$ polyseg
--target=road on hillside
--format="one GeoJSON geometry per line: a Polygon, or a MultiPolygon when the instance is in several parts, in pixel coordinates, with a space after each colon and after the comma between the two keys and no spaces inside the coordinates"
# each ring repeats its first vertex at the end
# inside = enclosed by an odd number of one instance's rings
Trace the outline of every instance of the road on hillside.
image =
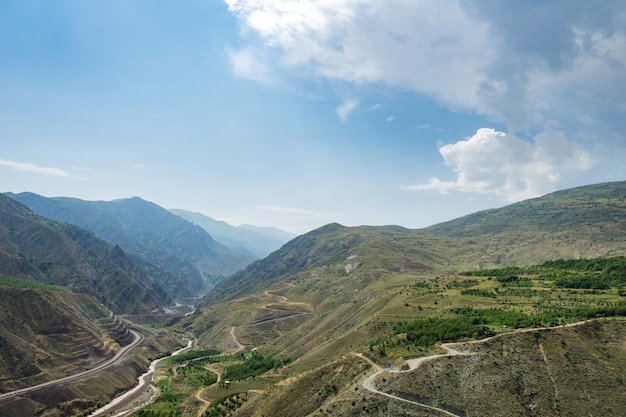
{"type": "Polygon", "coordinates": [[[400,397],[380,390],[376,387],[375,380],[378,376],[384,372],[397,373],[411,372],[427,361],[434,360],[442,357],[475,355],[477,353],[464,351],[460,351],[454,348],[459,347],[482,344],[491,340],[513,334],[525,333],[546,330],[578,326],[593,320],[584,320],[578,322],[555,326],[535,328],[518,329],[482,339],[460,342],[443,343],[439,346],[446,351],[446,353],[433,355],[407,360],[407,364],[410,369],[403,370],[383,369],[383,368],[361,353],[352,353],[356,356],[366,361],[375,369],[375,373],[363,380],[362,385],[368,391],[385,396],[389,398],[413,404],[423,408],[443,414],[452,417],[463,417],[458,414],[453,413],[447,410],[419,402],[400,397]]]}
{"type": "Polygon", "coordinates": [[[37,385],[20,389],[6,393],[0,395],[0,399],[8,398],[16,395],[24,394],[44,388],[71,381],[90,375],[103,370],[111,366],[118,364],[132,348],[136,346],[144,340],[144,336],[135,330],[129,329],[129,331],[133,334],[134,338],[133,342],[119,350],[114,357],[102,363],[94,368],[69,376],[37,385]]]}

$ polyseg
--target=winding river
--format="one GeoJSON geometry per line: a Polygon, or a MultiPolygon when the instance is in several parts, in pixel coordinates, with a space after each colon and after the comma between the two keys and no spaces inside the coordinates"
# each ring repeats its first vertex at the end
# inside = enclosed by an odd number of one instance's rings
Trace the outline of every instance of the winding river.
{"type": "Polygon", "coordinates": [[[157,389],[154,389],[150,396],[139,404],[133,403],[133,400],[141,395],[141,391],[151,382],[158,365],[162,361],[170,357],[175,356],[191,348],[193,341],[189,338],[187,346],[172,353],[171,355],[152,361],[148,370],[138,378],[138,385],[121,395],[115,398],[109,403],[91,413],[88,417],[95,417],[103,415],[116,409],[122,409],[115,414],[111,414],[112,417],[120,417],[125,416],[139,409],[144,407],[154,401],[159,394],[157,389]]]}

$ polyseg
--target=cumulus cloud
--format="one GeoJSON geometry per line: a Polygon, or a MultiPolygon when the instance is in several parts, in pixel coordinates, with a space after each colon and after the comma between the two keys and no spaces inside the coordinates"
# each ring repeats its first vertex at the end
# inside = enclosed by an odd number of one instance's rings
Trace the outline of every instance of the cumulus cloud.
{"type": "Polygon", "coordinates": [[[76,179],[85,180],[88,178],[82,177],[74,176],[63,170],[56,168],[44,167],[29,163],[23,163],[5,160],[0,160],[0,166],[3,166],[11,168],[15,170],[34,173],[42,175],[51,176],[56,176],[76,179]]]}
{"type": "Polygon", "coordinates": [[[262,40],[256,46],[273,48],[281,53],[280,63],[285,67],[303,69],[311,75],[356,83],[383,83],[429,93],[454,106],[466,107],[474,101],[476,88],[483,80],[482,67],[492,59],[490,49],[484,47],[488,42],[488,24],[471,22],[457,3],[432,0],[415,2],[392,0],[387,2],[358,0],[320,0],[314,1],[292,0],[225,0],[231,12],[240,19],[246,29],[244,36],[253,42],[252,32],[262,40]]]}
{"type": "Polygon", "coordinates": [[[347,99],[336,108],[336,112],[339,118],[342,123],[346,121],[351,113],[358,107],[358,101],[351,99],[347,99]]]}
{"type": "Polygon", "coordinates": [[[473,192],[501,197],[511,201],[517,201],[538,196],[552,191],[564,172],[590,169],[594,163],[591,153],[566,138],[563,132],[548,130],[536,135],[532,144],[514,135],[484,128],[479,130],[471,138],[451,144],[440,145],[439,152],[443,157],[446,165],[450,166],[456,174],[456,181],[444,181],[436,177],[431,179],[429,183],[403,187],[414,190],[436,190],[443,193],[453,190],[464,192],[473,192]]]}
{"type": "MultiPolygon", "coordinates": [[[[561,1],[539,2],[481,1],[395,0],[225,0],[231,12],[241,21],[244,47],[232,55],[242,54],[247,59],[233,68],[240,75],[255,78],[253,61],[263,56],[262,51],[272,50],[277,56],[271,63],[285,69],[295,69],[300,75],[348,82],[357,87],[366,83],[386,85],[425,94],[452,108],[476,111],[505,124],[512,131],[524,130],[530,126],[541,126],[546,113],[575,120],[582,115],[595,118],[603,111],[626,112],[626,4],[617,0],[576,2],[561,1]],[[589,102],[600,103],[590,111],[589,102]]],[[[625,117],[613,117],[612,121],[623,128],[625,117]]]]}

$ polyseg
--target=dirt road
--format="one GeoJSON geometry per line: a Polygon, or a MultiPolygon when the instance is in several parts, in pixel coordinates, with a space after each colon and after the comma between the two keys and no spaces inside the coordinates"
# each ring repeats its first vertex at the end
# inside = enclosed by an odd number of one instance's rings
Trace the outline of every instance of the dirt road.
{"type": "Polygon", "coordinates": [[[0,394],[0,399],[6,398],[35,391],[42,388],[64,383],[78,379],[103,370],[120,362],[129,351],[143,341],[144,337],[142,334],[134,330],[130,330],[134,337],[134,339],[132,343],[120,349],[114,357],[91,369],[80,373],[30,387],[19,389],[8,393],[0,394]]]}
{"type": "Polygon", "coordinates": [[[410,359],[406,361],[410,369],[402,370],[384,369],[379,365],[360,353],[354,355],[359,357],[371,364],[376,371],[362,382],[362,386],[369,391],[378,394],[397,400],[413,404],[426,409],[432,410],[447,416],[456,417],[463,417],[446,410],[400,397],[378,390],[374,381],[383,372],[397,373],[402,372],[411,372],[425,362],[444,357],[457,356],[465,356],[477,354],[472,352],[458,351],[455,347],[468,346],[485,343],[485,342],[508,335],[515,334],[577,326],[589,322],[590,320],[583,321],[557,326],[514,330],[483,339],[464,342],[443,343],[439,346],[447,352],[414,359],[410,359]]]}

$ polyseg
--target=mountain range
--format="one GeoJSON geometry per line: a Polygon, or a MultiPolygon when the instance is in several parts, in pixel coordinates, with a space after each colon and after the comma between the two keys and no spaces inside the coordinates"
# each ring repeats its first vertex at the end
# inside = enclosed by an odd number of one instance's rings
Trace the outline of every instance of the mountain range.
{"type": "MultiPolygon", "coordinates": [[[[181,324],[196,335],[203,345],[231,351],[241,345],[271,355],[293,358],[293,363],[279,373],[278,380],[288,381],[272,395],[250,407],[240,415],[309,416],[320,412],[348,416],[377,414],[395,416],[445,415],[441,412],[420,414],[419,407],[399,404],[384,397],[369,395],[359,381],[364,362],[351,356],[356,351],[391,369],[403,367],[404,359],[436,353],[407,343],[407,333],[391,336],[402,323],[452,323],[463,318],[453,309],[474,308],[489,311],[534,311],[537,315],[578,306],[600,308],[604,305],[624,305],[618,287],[606,291],[558,289],[552,275],[529,279],[519,286],[502,284],[492,277],[464,279],[457,275],[464,271],[477,272],[499,268],[531,266],[558,259],[603,258],[626,255],[626,182],[614,182],[566,190],[496,209],[488,210],[419,230],[390,226],[347,227],[333,223],[288,241],[283,247],[220,283],[202,302],[203,307],[181,324]],[[361,370],[351,374],[348,369],[361,370]]],[[[536,407],[526,415],[576,415],[576,410],[592,411],[567,387],[593,386],[594,395],[605,399],[601,413],[610,413],[626,396],[624,386],[618,377],[626,372],[626,352],[623,321],[608,321],[560,332],[554,330],[501,337],[496,344],[506,352],[489,350],[492,344],[481,345],[481,353],[440,359],[427,376],[417,372],[379,378],[376,384],[416,403],[439,405],[451,415],[515,415],[536,407]],[[502,404],[480,386],[488,387],[497,375],[502,385],[502,404]],[[564,380],[553,380],[553,387],[568,403],[553,398],[539,380],[554,378],[557,372],[564,380]],[[605,373],[612,380],[601,383],[592,378],[605,373]],[[426,383],[411,382],[418,376],[431,379],[426,383]],[[579,360],[590,365],[584,370],[579,360]],[[476,401],[463,400],[467,394],[476,401]],[[463,371],[474,376],[465,379],[463,371]]]]}
{"type": "MultiPolygon", "coordinates": [[[[215,385],[203,388],[202,397],[214,399],[245,391],[249,393],[245,404],[234,400],[215,412],[235,417],[341,415],[433,416],[528,415],[618,415],[626,398],[626,322],[619,316],[626,312],[623,287],[626,283],[625,261],[595,272],[588,269],[552,269],[545,261],[593,259],[607,259],[626,255],[626,182],[613,182],[565,190],[417,230],[394,226],[344,226],[334,222],[290,240],[265,257],[219,281],[195,310],[177,323],[171,331],[195,336],[199,347],[227,352],[249,351],[246,356],[232,356],[233,361],[251,357],[280,358],[284,366],[257,377],[233,382],[230,388],[215,385]],[[601,272],[617,283],[602,287],[562,286],[581,278],[591,283],[601,272]],[[437,348],[439,342],[458,342],[437,348]]],[[[78,280],[88,275],[87,283],[101,282],[97,271],[72,275],[72,271],[87,271],[95,264],[112,268],[111,260],[133,262],[145,272],[146,263],[126,254],[123,247],[104,242],[85,229],[41,217],[19,203],[0,195],[0,272],[93,294],[119,312],[129,310],[78,280]]],[[[149,222],[128,232],[107,232],[112,235],[159,240],[149,229],[176,231],[165,214],[155,208],[153,217],[142,199],[129,199],[106,215],[126,219],[134,204],[149,222]]],[[[197,415],[196,400],[179,377],[169,378],[168,401],[178,397],[187,415],[197,415]]],[[[135,221],[108,220],[110,229],[128,229],[135,221]]],[[[52,198],[59,214],[77,202],[52,198]]],[[[127,275],[123,281],[144,290],[146,301],[151,293],[127,275]]],[[[48,205],[43,197],[26,194],[20,198],[48,205]]],[[[148,274],[142,282],[150,282],[153,289],[164,287],[148,274]]],[[[211,368],[226,372],[230,364],[218,362],[211,368]]],[[[141,307],[145,311],[167,301],[159,300],[141,307]]],[[[186,226],[208,232],[179,217],[186,226]]],[[[161,242],[161,246],[175,245],[171,239],[161,242]]],[[[181,233],[182,241],[196,235],[181,233]]],[[[122,293],[139,300],[130,290],[122,293]]]]}
{"type": "Polygon", "coordinates": [[[180,209],[171,209],[170,211],[179,216],[201,227],[205,230],[217,241],[234,250],[258,259],[264,258],[272,252],[278,249],[285,243],[295,237],[296,235],[274,228],[262,228],[250,225],[242,225],[238,227],[232,226],[225,222],[216,220],[202,214],[180,209]]]}
{"type": "Polygon", "coordinates": [[[162,268],[179,277],[179,283],[170,283],[169,287],[174,297],[188,297],[190,293],[202,293],[207,291],[218,281],[244,267],[255,258],[236,252],[217,242],[203,229],[157,205],[137,197],[110,201],[88,201],[72,198],[62,197],[48,198],[32,193],[8,194],[10,197],[24,204],[40,215],[51,219],[76,225],[89,230],[108,242],[118,245],[125,251],[152,265],[162,268]]]}
{"type": "Polygon", "coordinates": [[[95,296],[106,306],[116,313],[135,313],[152,311],[173,302],[158,280],[165,282],[170,278],[170,274],[159,270],[127,254],[118,246],[107,243],[92,233],[80,227],[47,219],[36,214],[22,204],[0,193],[0,273],[63,287],[75,292],[95,296]]]}

